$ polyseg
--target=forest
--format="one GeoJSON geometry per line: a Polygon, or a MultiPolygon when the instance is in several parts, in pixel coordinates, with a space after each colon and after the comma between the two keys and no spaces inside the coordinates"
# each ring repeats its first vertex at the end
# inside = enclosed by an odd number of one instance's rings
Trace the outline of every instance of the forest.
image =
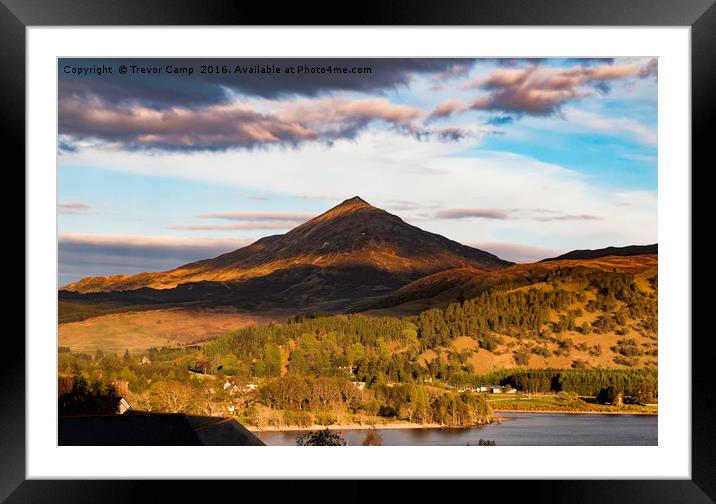
{"type": "Polygon", "coordinates": [[[643,291],[631,274],[568,269],[554,271],[542,288],[495,289],[468,300],[460,300],[442,309],[431,309],[409,317],[376,316],[357,313],[342,315],[301,314],[279,323],[244,328],[200,345],[152,348],[140,355],[82,354],[60,347],[59,374],[106,382],[126,379],[136,407],[149,410],[180,411],[191,410],[202,414],[235,413],[258,425],[267,423],[290,425],[375,422],[392,419],[456,426],[486,422],[492,412],[482,394],[458,391],[478,386],[504,384],[525,393],[567,392],[592,397],[610,385],[639,402],[657,402],[657,368],[632,367],[639,357],[656,354],[656,294],[643,291]],[[529,369],[530,356],[568,355],[575,350],[594,357],[610,351],[616,359],[629,359],[627,368],[589,368],[583,359],[574,359],[569,369],[529,369]],[[512,367],[477,374],[470,359],[478,352],[505,352],[507,336],[525,344],[512,348],[512,367]],[[623,335],[612,347],[574,345],[568,333],[600,335],[612,329],[623,335]],[[457,337],[474,340],[474,348],[460,350],[452,346],[457,337]],[[638,344],[635,334],[649,336],[655,343],[638,344]],[[576,323],[586,313],[593,313],[593,322],[576,323]],[[437,355],[431,359],[424,357],[429,350],[437,355]]]}

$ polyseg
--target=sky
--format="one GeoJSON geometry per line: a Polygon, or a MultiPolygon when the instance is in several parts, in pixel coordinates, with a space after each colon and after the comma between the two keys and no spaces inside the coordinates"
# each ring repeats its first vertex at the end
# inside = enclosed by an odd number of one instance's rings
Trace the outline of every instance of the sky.
{"type": "Polygon", "coordinates": [[[160,271],[233,250],[266,235],[281,234],[355,195],[400,217],[410,224],[516,262],[531,262],[572,250],[657,243],[657,58],[580,59],[101,59],[60,59],[58,66],[58,187],[59,285],[64,285],[88,276],[160,271]]]}

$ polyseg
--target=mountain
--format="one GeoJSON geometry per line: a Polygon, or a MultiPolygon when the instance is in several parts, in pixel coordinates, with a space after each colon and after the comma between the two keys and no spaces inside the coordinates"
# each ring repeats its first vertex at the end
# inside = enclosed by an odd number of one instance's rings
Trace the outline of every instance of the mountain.
{"type": "Polygon", "coordinates": [[[306,303],[370,298],[385,294],[426,275],[449,269],[468,268],[490,271],[506,268],[512,264],[490,253],[463,245],[437,234],[426,232],[405,222],[397,216],[375,207],[358,197],[354,197],[282,235],[267,236],[250,245],[217,257],[188,264],[169,271],[128,276],[88,277],[63,288],[60,293],[67,299],[76,298],[80,294],[94,294],[95,300],[129,300],[133,302],[175,302],[201,301],[261,304],[266,302],[292,306],[306,303]]]}
{"type": "Polygon", "coordinates": [[[658,254],[658,244],[650,245],[634,245],[622,247],[610,247],[592,250],[588,249],[582,250],[575,250],[559,256],[552,258],[543,259],[542,262],[570,259],[592,259],[610,256],[629,256],[649,254],[658,254]]]}
{"type": "Polygon", "coordinates": [[[471,268],[457,268],[434,273],[410,283],[380,298],[371,300],[366,305],[359,307],[360,311],[379,310],[383,313],[398,314],[406,314],[417,313],[428,308],[443,307],[462,299],[471,299],[487,291],[495,289],[507,290],[543,284],[557,277],[573,274],[596,272],[625,273],[651,276],[657,272],[658,258],[652,254],[630,256],[613,255],[591,259],[557,259],[528,264],[517,264],[500,270],[488,271],[471,268]]]}

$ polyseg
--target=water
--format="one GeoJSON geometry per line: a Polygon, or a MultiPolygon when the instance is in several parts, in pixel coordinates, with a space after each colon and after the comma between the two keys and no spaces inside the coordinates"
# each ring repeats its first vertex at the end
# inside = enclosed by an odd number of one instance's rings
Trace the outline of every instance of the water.
{"type": "MultiPolygon", "coordinates": [[[[658,416],[636,415],[561,414],[501,413],[504,422],[463,429],[377,429],[383,440],[382,444],[388,446],[454,446],[477,445],[479,439],[494,440],[497,446],[518,445],[559,445],[563,446],[618,445],[634,446],[641,445],[657,445],[658,416]]],[[[262,432],[257,435],[268,445],[295,445],[296,437],[302,432],[262,432]]],[[[368,431],[364,430],[342,430],[341,433],[349,445],[362,445],[368,431]]]]}

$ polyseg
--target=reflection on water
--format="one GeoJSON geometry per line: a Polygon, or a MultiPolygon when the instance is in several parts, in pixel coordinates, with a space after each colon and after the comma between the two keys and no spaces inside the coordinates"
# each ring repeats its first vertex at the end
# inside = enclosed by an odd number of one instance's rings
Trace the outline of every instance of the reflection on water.
{"type": "MultiPolygon", "coordinates": [[[[564,446],[593,445],[657,445],[658,423],[658,416],[630,415],[503,413],[504,422],[464,429],[375,429],[381,440],[381,444],[387,446],[455,446],[478,445],[480,439],[493,441],[498,445],[560,445],[564,446]]],[[[300,432],[267,432],[257,434],[267,445],[295,445],[295,439],[300,432]]],[[[371,439],[370,431],[362,430],[342,430],[342,434],[350,446],[362,445],[371,439]]],[[[377,437],[373,436],[372,440],[375,446],[377,437]]]]}

